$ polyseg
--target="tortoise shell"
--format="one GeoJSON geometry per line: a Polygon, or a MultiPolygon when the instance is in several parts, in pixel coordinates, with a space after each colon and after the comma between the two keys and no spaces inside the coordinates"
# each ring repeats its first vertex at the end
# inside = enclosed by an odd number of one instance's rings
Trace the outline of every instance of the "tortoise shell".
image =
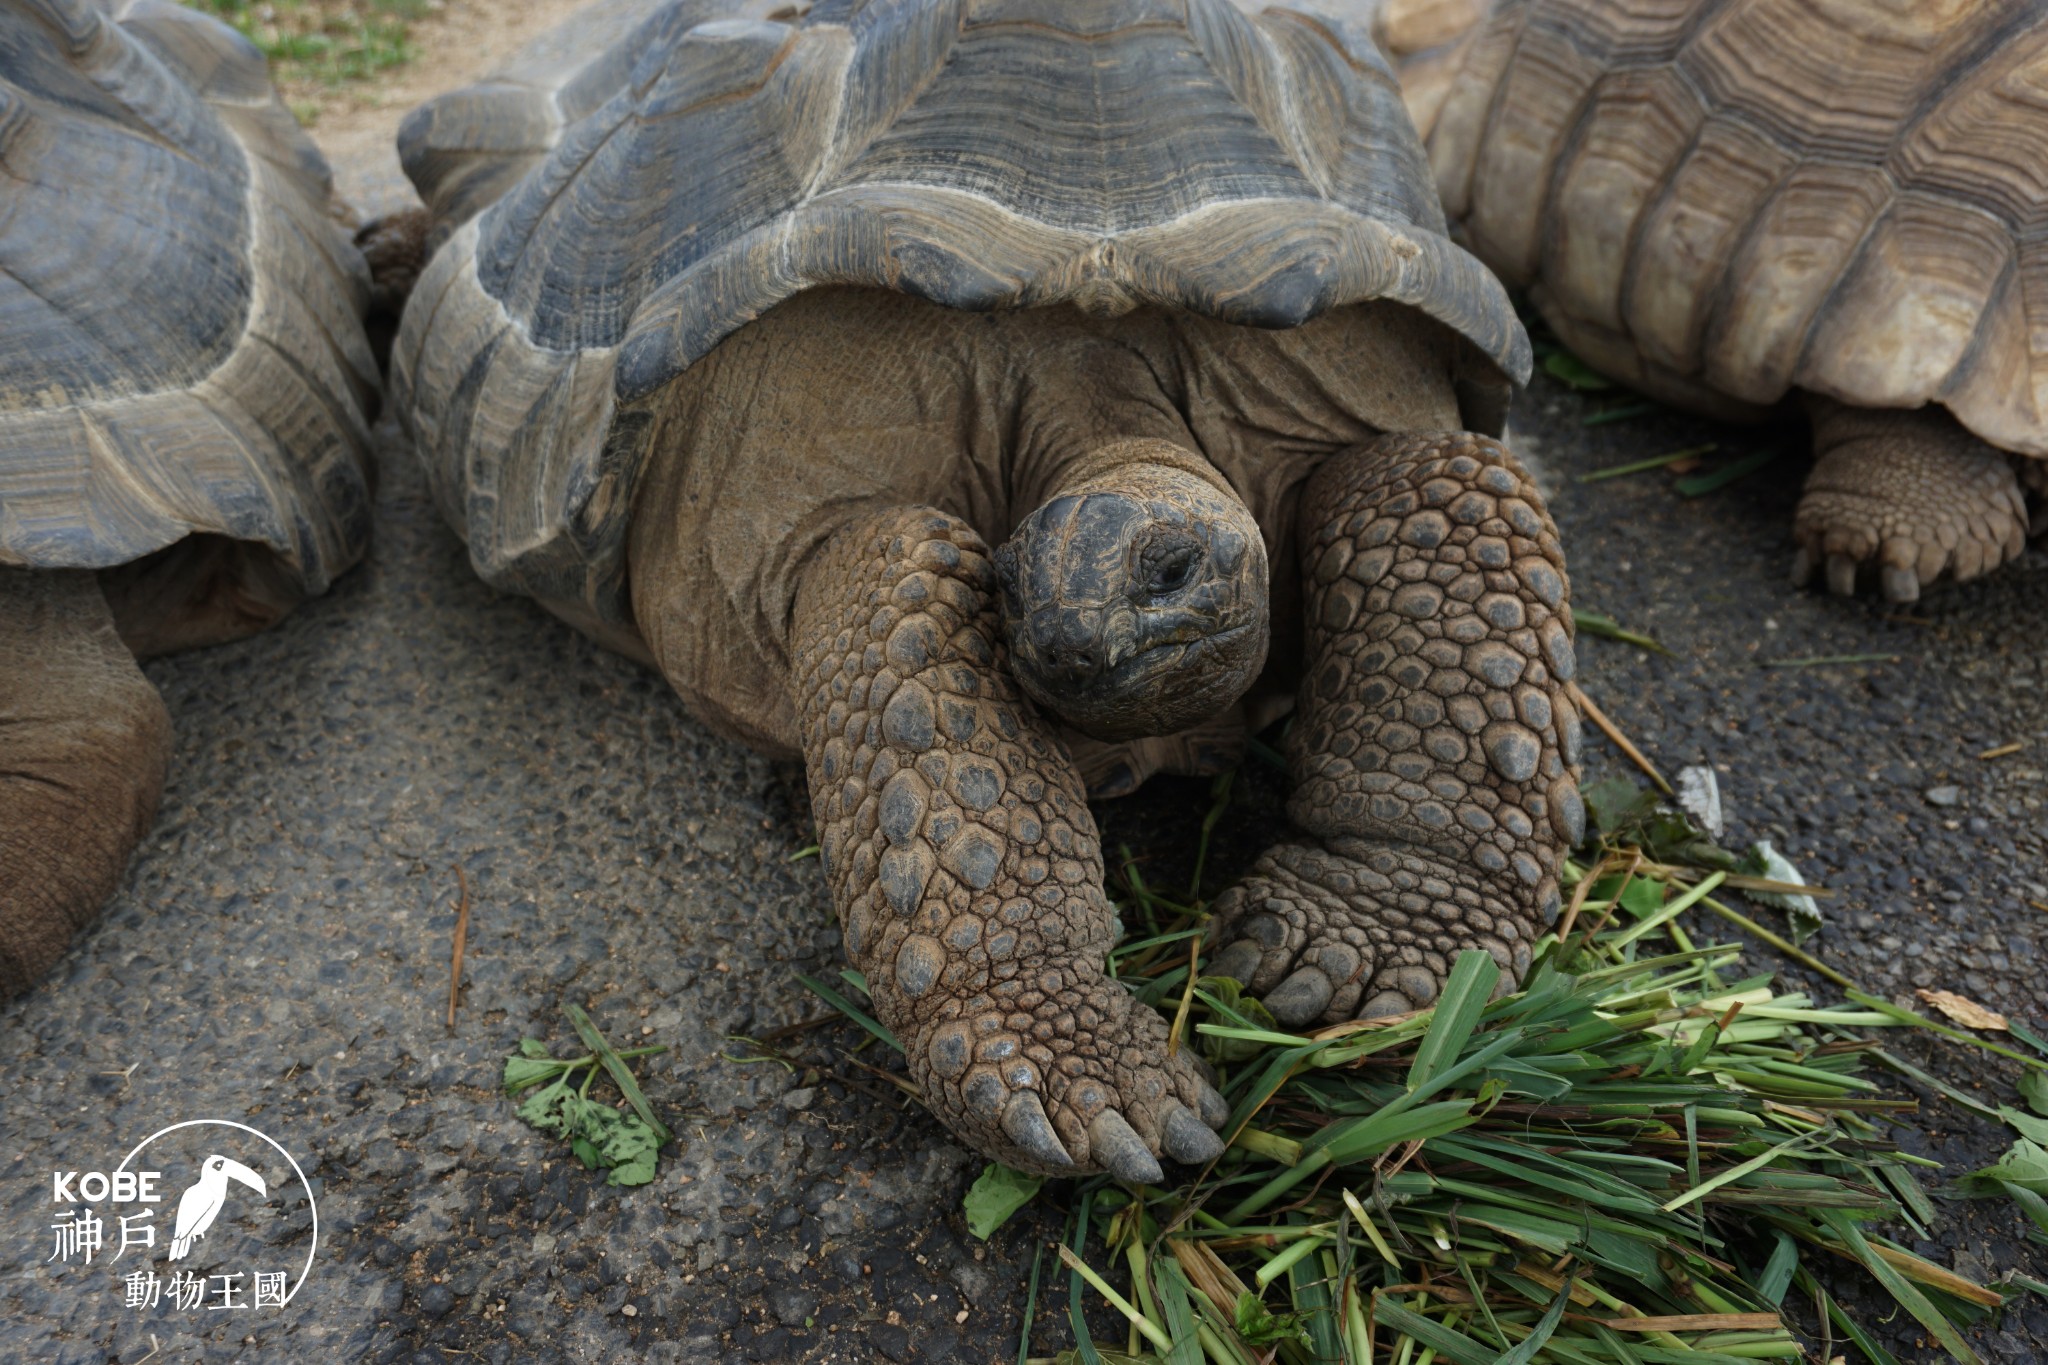
{"type": "Polygon", "coordinates": [[[631,624],[623,564],[629,506],[648,452],[649,415],[663,387],[737,328],[805,289],[830,285],[876,286],[967,311],[1069,304],[1107,315],[1151,303],[1263,328],[1291,327],[1343,304],[1385,298],[1413,306],[1466,340],[1488,380],[1466,396],[1467,424],[1498,430],[1508,381],[1527,377],[1529,346],[1497,281],[1448,239],[1426,164],[1389,70],[1361,29],[1279,7],[1253,15],[1221,0],[880,0],[818,3],[805,13],[705,0],[607,0],[499,76],[416,109],[401,130],[401,159],[432,209],[456,228],[432,258],[410,300],[393,357],[393,392],[417,439],[438,497],[487,581],[530,594],[603,636],[631,624]]]}
{"type": "Polygon", "coordinates": [[[0,0],[0,161],[8,172],[0,206],[0,514],[0,565],[97,570],[132,562],[198,533],[265,547],[264,572],[314,593],[361,555],[368,537],[370,446],[366,414],[374,409],[377,373],[358,319],[367,299],[368,273],[330,209],[327,165],[271,91],[262,54],[228,27],[177,5],[151,0],[0,0]]]}
{"type": "MultiPolygon", "coordinates": [[[[1591,363],[1654,393],[1727,415],[1755,416],[1796,387],[1864,406],[1907,408],[1939,402],[1982,439],[2011,451],[2048,457],[2048,6],[2037,0],[1936,0],[1908,5],[1857,0],[1654,0],[1505,0],[1455,44],[1404,62],[1445,206],[1475,252],[1512,285],[1527,284],[1547,321],[1591,363]]],[[[1477,17],[1473,0],[1453,0],[1409,17],[1422,43],[1477,17]]]]}

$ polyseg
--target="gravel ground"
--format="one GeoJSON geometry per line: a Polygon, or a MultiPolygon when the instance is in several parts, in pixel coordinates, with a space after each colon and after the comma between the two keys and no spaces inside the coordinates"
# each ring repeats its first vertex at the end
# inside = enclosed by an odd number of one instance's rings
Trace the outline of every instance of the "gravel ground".
{"type": "MultiPolygon", "coordinates": [[[[430,511],[412,455],[386,426],[378,540],[367,565],[264,637],[150,665],[178,727],[178,750],[159,822],[108,914],[39,990],[0,1011],[0,1217],[15,1253],[0,1274],[0,1358],[54,1362],[229,1359],[995,1361],[1013,1356],[1032,1250],[1057,1224],[1033,1212],[981,1246],[956,1212],[978,1162],[846,1056],[859,1035],[838,1026],[781,1041],[788,1066],[745,1041],[820,1013],[793,975],[834,965],[838,939],[814,862],[788,860],[811,837],[799,772],[711,738],[650,673],[597,648],[529,603],[492,594],[468,572],[463,548],[430,511]],[[149,1132],[193,1118],[235,1119],[273,1135],[305,1165],[318,1197],[321,1247],[303,1291],[284,1309],[126,1308],[117,1264],[50,1263],[51,1169],[110,1169],[149,1132]],[[668,1044],[645,1069],[648,1093],[683,1138],[652,1186],[610,1189],[517,1121],[494,1087],[502,1057],[527,1033],[573,1048],[561,1003],[585,1003],[614,1039],[668,1044]],[[444,1026],[459,866],[472,894],[466,986],[457,1028],[444,1026]]],[[[2040,1023],[2048,763],[2048,557],[2036,552],[1986,583],[1937,591],[1907,612],[1793,591],[1782,578],[1803,457],[1793,454],[1716,495],[1686,501],[1663,473],[1581,486],[1574,473],[1711,439],[1733,454],[1800,433],[1728,431],[1670,415],[1584,428],[1584,400],[1541,379],[1518,411],[1518,443],[1545,467],[1580,602],[1660,639],[1671,658],[1596,639],[1581,645],[1586,687],[1663,768],[1713,763],[1729,810],[1731,842],[1765,836],[1838,893],[1816,950],[1872,989],[1898,998],[1938,985],[2040,1023]],[[1874,653],[1888,662],[1770,669],[1787,658],[1874,653]]],[[[1101,812],[1108,833],[1171,874],[1205,803],[1201,784],[1165,782],[1101,812]]],[[[2043,1261],[2002,1206],[1965,1204],[1925,1254],[1972,1275],[2043,1261]]],[[[282,1214],[254,1233],[229,1214],[192,1261],[205,1270],[250,1253],[303,1258],[310,1229],[282,1162],[237,1154],[266,1172],[282,1214]]],[[[1966,1169],[1995,1157],[2007,1138],[1937,1100],[1909,1145],[1966,1169]]],[[[1276,816],[1277,782],[1252,779],[1215,861],[1225,876],[1247,863],[1276,816]]],[[[1976,1335],[1992,1361],[2048,1359],[2048,1312],[2030,1302],[1976,1335]]],[[[1905,1049],[1957,1084],[2000,1092],[2007,1077],[1953,1047],[1905,1049]]],[[[214,1141],[188,1131],[155,1150],[173,1183],[214,1141]]],[[[1058,1289],[1042,1303],[1035,1352],[1071,1344],[1058,1289]]],[[[1906,1358],[1930,1358],[1904,1319],[1884,1330],[1906,1358]]],[[[1603,741],[1588,736],[1595,772],[1625,770],[1603,741]]]]}

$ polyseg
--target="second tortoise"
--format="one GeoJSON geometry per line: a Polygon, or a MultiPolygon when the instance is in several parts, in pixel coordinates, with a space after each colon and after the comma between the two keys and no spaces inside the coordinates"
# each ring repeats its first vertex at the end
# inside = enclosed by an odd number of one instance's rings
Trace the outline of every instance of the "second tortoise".
{"type": "Polygon", "coordinates": [[[2038,0],[1897,4],[1852,0],[1676,0],[1650,5],[1594,0],[1394,0],[1380,9],[1381,38],[1396,54],[1446,208],[1475,254],[1530,298],[1560,339],[1593,367],[1657,397],[1719,418],[1756,419],[1796,395],[1811,415],[1816,461],[1795,517],[1795,581],[1820,573],[1838,594],[1872,586],[1903,602],[1940,577],[1974,578],[2021,554],[2029,537],[2028,490],[2048,495],[2048,8],[2038,0]]]}

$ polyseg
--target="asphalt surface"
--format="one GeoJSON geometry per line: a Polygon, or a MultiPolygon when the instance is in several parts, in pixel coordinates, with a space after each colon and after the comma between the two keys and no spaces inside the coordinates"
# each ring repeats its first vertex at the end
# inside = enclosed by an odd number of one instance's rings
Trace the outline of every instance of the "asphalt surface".
{"type": "MultiPolygon", "coordinates": [[[[980,1163],[850,1059],[858,1033],[838,1026],[781,1040],[788,1066],[745,1041],[822,1012],[793,977],[836,966],[837,936],[814,861],[788,861],[811,838],[800,773],[709,736],[648,670],[605,653],[531,604],[486,590],[428,504],[412,455],[387,424],[377,539],[368,563],[264,637],[150,664],[178,730],[175,764],[157,825],[108,913],[39,989],[0,1012],[0,1359],[60,1362],[223,1359],[992,1361],[1013,1358],[1033,1248],[1058,1226],[1053,1212],[1022,1215],[984,1247],[965,1233],[958,1201],[980,1163]],[[108,1169],[156,1129],[200,1118],[243,1122],[275,1138],[303,1164],[317,1199],[321,1244],[306,1282],[285,1308],[127,1307],[118,1263],[53,1260],[51,1170],[108,1169]],[[514,1117],[495,1080],[521,1035],[576,1049],[561,1005],[583,1003],[616,1041],[670,1046],[644,1067],[647,1092],[682,1137],[651,1186],[606,1187],[514,1117]],[[444,1024],[460,867],[471,892],[465,989],[456,1028],[444,1024]]],[[[1715,765],[1735,842],[1764,836],[1837,894],[1814,950],[1880,994],[1941,986],[2045,1024],[2040,937],[2048,901],[2048,557],[2037,551],[1987,582],[1936,591],[1907,611],[1794,591],[1783,580],[1803,455],[1796,452],[1710,497],[1680,498],[1663,472],[1586,486],[1575,473],[1711,440],[1717,459],[1799,434],[1732,431],[1669,415],[1586,428],[1589,401],[1541,378],[1517,411],[1518,443],[1542,463],[1571,558],[1576,601],[1663,641],[1671,658],[1600,639],[1581,643],[1583,679],[1595,698],[1664,767],[1715,765]],[[1768,668],[1789,659],[1867,654],[1878,663],[1768,668]]],[[[284,1162],[241,1145],[271,1188],[271,1215],[234,1202],[190,1261],[203,1270],[304,1259],[311,1218],[284,1162]]],[[[1101,811],[1108,836],[1172,873],[1206,802],[1202,784],[1165,782],[1101,811]]],[[[1971,1275],[2045,1264],[2006,1207],[1957,1204],[1929,1256],[1971,1275]]],[[[1907,1144],[1965,1169],[1992,1160],[2010,1137],[1936,1100],[1907,1144]]],[[[1233,811],[1215,866],[1222,877],[1247,863],[1274,820],[1278,783],[1257,776],[1233,811]]],[[[1990,1360],[2048,1359],[2048,1312],[2035,1300],[1975,1333],[1990,1360]]],[[[2010,1074],[1949,1045],[1911,1042],[1904,1051],[1956,1083],[2009,1097],[2010,1074]]],[[[176,1133],[153,1151],[172,1192],[229,1132],[176,1133]]],[[[1043,1299],[1032,1349],[1047,1356],[1072,1344],[1058,1284],[1043,1299]]],[[[1931,1358],[1903,1316],[1883,1333],[1906,1358],[1931,1358]]],[[[1594,772],[1628,770],[1589,732],[1594,772]]]]}

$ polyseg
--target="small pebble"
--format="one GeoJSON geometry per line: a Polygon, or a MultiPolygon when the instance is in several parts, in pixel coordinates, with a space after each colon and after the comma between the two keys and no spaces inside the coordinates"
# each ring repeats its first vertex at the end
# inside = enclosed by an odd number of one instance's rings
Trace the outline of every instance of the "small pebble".
{"type": "Polygon", "coordinates": [[[1961,792],[1957,786],[1945,785],[1928,789],[1923,795],[1928,804],[1942,808],[1954,807],[1961,802],[1961,792]]]}
{"type": "Polygon", "coordinates": [[[784,1108],[793,1111],[801,1111],[806,1109],[815,1101],[815,1087],[804,1087],[787,1092],[782,1098],[781,1103],[784,1108]]]}

